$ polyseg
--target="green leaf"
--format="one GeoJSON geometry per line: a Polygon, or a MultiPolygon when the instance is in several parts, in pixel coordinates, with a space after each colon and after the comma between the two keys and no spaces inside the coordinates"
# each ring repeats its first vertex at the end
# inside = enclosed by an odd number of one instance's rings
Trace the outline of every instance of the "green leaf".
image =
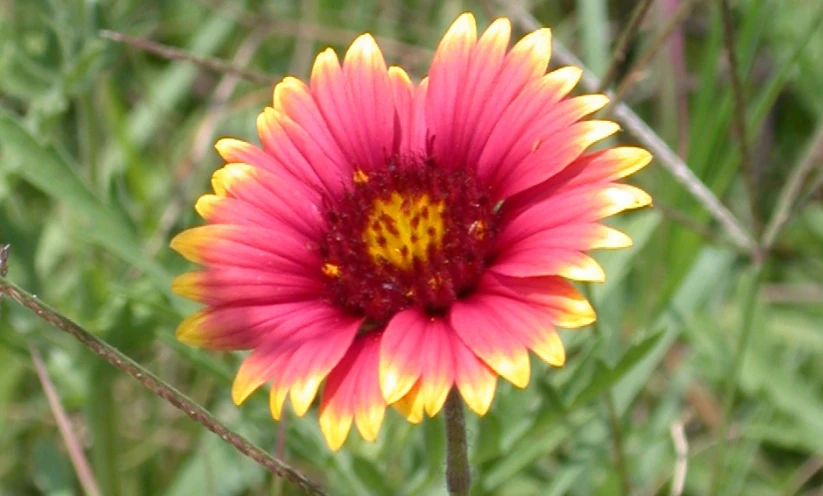
{"type": "Polygon", "coordinates": [[[130,264],[142,270],[153,280],[160,291],[171,294],[170,285],[171,277],[162,267],[142,253],[130,222],[121,212],[104,203],[87,187],[76,173],[77,167],[52,147],[42,143],[19,123],[13,116],[0,108],[0,142],[6,151],[14,153],[24,164],[15,171],[27,181],[81,217],[87,224],[88,230],[78,236],[111,252],[130,264]]]}

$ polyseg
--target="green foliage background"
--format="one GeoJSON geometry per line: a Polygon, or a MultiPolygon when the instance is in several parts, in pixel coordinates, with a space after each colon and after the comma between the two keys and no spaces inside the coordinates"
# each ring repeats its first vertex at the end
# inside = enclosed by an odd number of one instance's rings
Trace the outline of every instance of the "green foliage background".
{"type": "MultiPolygon", "coordinates": [[[[441,34],[461,10],[474,10],[482,26],[516,6],[532,14],[601,76],[635,1],[591,0],[494,2],[413,0],[166,0],[0,0],[0,243],[12,244],[9,277],[190,395],[244,435],[273,451],[279,435],[261,392],[240,410],[231,405],[228,389],[241,356],[197,351],[176,343],[172,330],[193,307],[170,294],[170,280],[188,265],[168,249],[169,236],[198,222],[191,206],[221,162],[210,147],[218,135],[255,139],[255,116],[270,99],[271,86],[241,80],[100,38],[99,29],[119,31],[269,74],[307,76],[314,54],[329,44],[341,50],[362,30],[376,33],[390,63],[400,63],[420,78],[441,34]]],[[[789,222],[759,270],[748,255],[730,248],[719,225],[657,162],[633,179],[653,195],[658,208],[627,214],[613,222],[636,240],[633,249],[596,255],[608,272],[607,283],[587,288],[599,313],[598,327],[561,334],[570,349],[567,367],[556,371],[534,361],[531,385],[523,392],[501,383],[491,413],[482,419],[468,415],[475,495],[622,494],[670,494],[677,467],[687,470],[683,494],[764,495],[823,494],[823,197],[821,156],[795,197],[789,222]],[[748,319],[752,337],[738,375],[732,366],[748,319]],[[727,443],[718,443],[730,381],[733,397],[727,443]],[[688,450],[674,441],[681,429],[688,450]]],[[[0,495],[82,494],[33,365],[29,349],[38,349],[104,495],[186,495],[295,494],[297,490],[280,481],[32,313],[4,299],[0,309],[0,495]]],[[[732,120],[734,108],[718,1],[700,1],[675,35],[684,37],[686,58],[681,66],[668,45],[636,73],[626,101],[684,158],[694,172],[753,233],[779,206],[779,192],[810,146],[823,147],[823,38],[820,5],[800,0],[738,0],[733,8],[756,190],[747,189],[732,120]]],[[[376,444],[365,443],[354,433],[339,454],[327,450],[312,410],[305,418],[287,417],[284,430],[287,461],[336,494],[443,494],[444,437],[441,417],[413,427],[390,411],[376,444]]],[[[657,0],[629,51],[626,68],[638,59],[683,0],[657,0]]],[[[625,132],[615,142],[637,143],[625,132]]]]}

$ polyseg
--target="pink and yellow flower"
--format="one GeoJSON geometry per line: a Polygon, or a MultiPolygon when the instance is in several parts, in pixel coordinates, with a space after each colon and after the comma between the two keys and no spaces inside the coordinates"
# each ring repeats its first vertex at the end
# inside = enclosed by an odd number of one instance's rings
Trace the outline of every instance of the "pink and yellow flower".
{"type": "Polygon", "coordinates": [[[470,409],[483,416],[491,406],[498,376],[523,389],[530,380],[529,350],[552,366],[563,366],[566,352],[556,329],[586,326],[595,320],[594,310],[569,281],[603,281],[603,269],[585,252],[598,248],[621,248],[632,244],[626,235],[599,222],[606,217],[651,203],[647,193],[617,181],[650,163],[647,151],[629,146],[591,152],[586,149],[619,131],[616,123],[586,118],[607,104],[605,95],[568,96],[582,75],[578,68],[566,67],[547,73],[551,45],[549,29],[536,30],[509,48],[511,23],[499,18],[478,38],[472,14],[457,18],[437,48],[428,77],[416,85],[400,67],[388,67],[374,39],[368,33],[355,39],[341,63],[332,48],[317,56],[308,84],[289,76],[275,86],[273,104],[257,120],[261,147],[233,139],[222,139],[215,146],[227,164],[212,175],[213,194],[202,195],[195,207],[208,224],[182,232],[172,242],[173,248],[205,269],[180,276],[174,283],[176,293],[205,304],[205,308],[186,319],[177,330],[180,341],[209,349],[252,350],[239,369],[231,394],[238,405],[268,382],[272,416],[280,418],[287,395],[297,416],[306,414],[323,384],[319,410],[320,427],[332,449],[339,449],[354,423],[365,440],[377,437],[387,405],[394,405],[412,423],[439,412],[452,388],[456,388],[470,409]]]}

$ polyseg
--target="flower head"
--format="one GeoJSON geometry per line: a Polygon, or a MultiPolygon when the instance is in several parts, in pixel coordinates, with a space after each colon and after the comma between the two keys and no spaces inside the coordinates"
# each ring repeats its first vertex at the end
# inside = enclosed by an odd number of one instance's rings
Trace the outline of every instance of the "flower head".
{"type": "Polygon", "coordinates": [[[213,194],[202,195],[195,207],[208,224],[179,233],[171,247],[205,269],[180,276],[173,284],[176,292],[206,305],[183,322],[177,332],[182,342],[213,349],[251,349],[235,379],[232,395],[238,405],[262,385],[269,383],[272,415],[279,419],[287,396],[298,416],[308,411],[321,386],[320,426],[331,448],[340,448],[354,423],[365,439],[375,439],[388,405],[393,405],[413,423],[438,412],[455,386],[471,410],[483,415],[491,405],[499,375],[521,389],[530,381],[529,350],[553,366],[562,366],[566,354],[555,327],[583,327],[596,319],[590,304],[568,281],[603,281],[603,271],[586,250],[630,246],[629,237],[599,222],[607,216],[651,203],[647,193],[616,181],[646,165],[652,157],[643,149],[623,147],[591,152],[587,148],[619,130],[613,122],[584,119],[608,103],[605,95],[568,96],[582,74],[571,66],[546,73],[550,54],[550,30],[541,28],[509,47],[510,21],[498,18],[478,39],[473,15],[465,13],[456,20],[439,44],[428,76],[416,85],[400,67],[388,67],[374,39],[366,33],[355,40],[340,63],[333,49],[324,50],[315,60],[309,84],[288,76],[275,87],[273,104],[257,118],[261,146],[224,138],[215,146],[227,164],[212,175],[213,194]]]}

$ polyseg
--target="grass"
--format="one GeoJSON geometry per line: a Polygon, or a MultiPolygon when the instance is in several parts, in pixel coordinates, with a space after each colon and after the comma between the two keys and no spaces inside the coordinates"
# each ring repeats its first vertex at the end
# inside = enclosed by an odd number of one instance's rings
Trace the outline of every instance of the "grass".
{"type": "MultiPolygon", "coordinates": [[[[0,0],[0,244],[11,244],[7,278],[212,412],[218,421],[335,494],[444,494],[445,436],[442,417],[412,426],[390,411],[376,444],[364,443],[355,433],[339,453],[329,452],[316,424],[316,409],[300,420],[287,413],[282,428],[270,420],[265,394],[257,394],[240,410],[231,405],[229,387],[241,356],[198,351],[176,343],[172,330],[193,307],[170,293],[170,278],[189,267],[167,247],[170,236],[197,222],[192,206],[220,161],[210,149],[216,136],[254,137],[255,116],[271,97],[270,84],[237,77],[307,76],[313,55],[327,45],[342,50],[360,31],[372,31],[390,59],[420,78],[444,29],[461,10],[474,10],[482,26],[498,15],[510,15],[521,34],[535,21],[553,28],[555,38],[601,77],[608,71],[627,106],[616,118],[640,119],[689,166],[689,180],[677,180],[665,154],[634,180],[653,195],[658,208],[628,214],[612,222],[635,239],[632,249],[595,255],[608,273],[607,283],[586,288],[599,314],[598,328],[561,334],[570,351],[567,367],[556,371],[534,362],[531,384],[524,392],[502,384],[489,415],[467,417],[474,494],[814,495],[823,484],[823,329],[823,195],[820,190],[823,165],[823,9],[812,2],[738,0],[725,23],[719,0],[698,1],[662,44],[656,39],[684,2],[656,1],[625,49],[626,61],[611,70],[611,56],[638,2],[594,0],[572,2],[388,1],[142,1],[0,0]],[[718,199],[756,247],[739,247],[707,196],[718,199]],[[172,53],[145,50],[148,40],[219,65],[191,63],[172,53]],[[115,42],[103,30],[134,36],[141,44],[115,42]],[[733,84],[728,57],[731,48],[741,84],[733,84]],[[737,129],[745,129],[749,153],[743,158],[737,129]]],[[[3,297],[0,316],[0,495],[48,494],[203,495],[300,494],[300,488],[278,478],[36,314],[3,297]]],[[[644,137],[623,132],[616,141],[644,144],[644,137]]]]}

